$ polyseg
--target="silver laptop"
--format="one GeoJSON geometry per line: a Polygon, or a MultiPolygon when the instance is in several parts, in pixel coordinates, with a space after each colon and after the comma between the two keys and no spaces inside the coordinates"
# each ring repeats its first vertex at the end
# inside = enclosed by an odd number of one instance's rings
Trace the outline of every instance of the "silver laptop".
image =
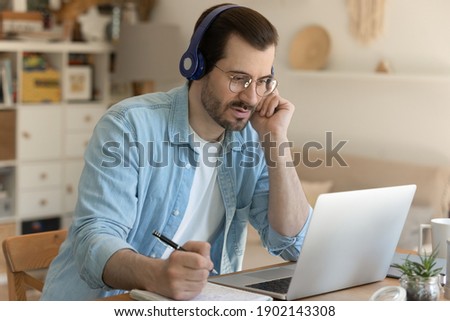
{"type": "Polygon", "coordinates": [[[275,298],[286,300],[294,300],[382,280],[386,277],[391,262],[416,190],[416,185],[397,186],[323,194],[317,200],[301,253],[296,263],[254,271],[219,276],[210,278],[211,282],[244,289],[270,295],[275,298]]]}

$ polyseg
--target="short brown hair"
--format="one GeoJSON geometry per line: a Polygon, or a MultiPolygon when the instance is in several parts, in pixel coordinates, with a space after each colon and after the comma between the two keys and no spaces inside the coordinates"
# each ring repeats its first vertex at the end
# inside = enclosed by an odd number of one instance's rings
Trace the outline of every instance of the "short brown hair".
{"type": "MultiPolygon", "coordinates": [[[[224,49],[231,34],[235,34],[239,36],[255,48],[260,50],[264,50],[272,45],[278,46],[278,33],[275,27],[262,15],[256,11],[247,7],[237,6],[224,11],[217,16],[205,32],[202,39],[199,44],[199,50],[203,56],[205,63],[205,74],[209,73],[218,60],[224,58],[224,49]]],[[[226,4],[221,4],[212,7],[204,11],[197,21],[194,31],[195,31],[208,14],[215,9],[226,4]]]]}

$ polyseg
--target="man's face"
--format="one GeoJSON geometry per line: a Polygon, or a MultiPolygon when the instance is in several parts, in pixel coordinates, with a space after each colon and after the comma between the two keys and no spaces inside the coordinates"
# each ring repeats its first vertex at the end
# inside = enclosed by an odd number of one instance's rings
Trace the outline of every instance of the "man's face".
{"type": "Polygon", "coordinates": [[[205,110],[214,121],[223,128],[229,130],[240,130],[244,128],[248,122],[255,108],[262,98],[256,94],[256,80],[265,77],[270,76],[275,54],[275,47],[271,46],[263,51],[258,50],[254,48],[237,36],[232,35],[227,44],[225,51],[225,58],[218,61],[212,71],[204,77],[201,93],[201,101],[205,110]],[[230,90],[230,76],[235,75],[243,75],[250,76],[253,80],[249,87],[239,93],[235,93],[230,90]]]}

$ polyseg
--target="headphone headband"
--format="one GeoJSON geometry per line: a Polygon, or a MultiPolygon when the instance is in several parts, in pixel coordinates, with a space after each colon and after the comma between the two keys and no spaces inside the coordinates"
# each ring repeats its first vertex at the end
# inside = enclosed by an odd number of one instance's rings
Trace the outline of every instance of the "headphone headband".
{"type": "Polygon", "coordinates": [[[202,39],[204,34],[208,28],[218,15],[219,15],[224,11],[236,7],[240,7],[237,5],[225,5],[219,7],[215,9],[206,16],[197,28],[193,35],[189,46],[186,52],[182,56],[180,60],[179,67],[181,75],[189,80],[195,80],[200,79],[203,75],[205,67],[204,60],[202,54],[198,50],[199,45],[202,39]]]}

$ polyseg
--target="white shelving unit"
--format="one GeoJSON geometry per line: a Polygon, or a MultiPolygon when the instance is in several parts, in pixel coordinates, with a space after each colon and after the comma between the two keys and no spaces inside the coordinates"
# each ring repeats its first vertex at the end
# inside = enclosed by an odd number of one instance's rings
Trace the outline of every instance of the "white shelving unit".
{"type": "Polygon", "coordinates": [[[450,74],[440,73],[388,73],[366,72],[329,70],[311,71],[306,71],[294,70],[289,72],[289,75],[305,79],[338,80],[378,81],[383,82],[387,82],[391,81],[396,82],[435,82],[450,81],[450,74]]]}
{"type": "Polygon", "coordinates": [[[12,106],[2,106],[1,112],[16,112],[15,132],[11,134],[15,136],[15,157],[11,159],[0,159],[0,185],[4,180],[3,187],[11,201],[10,213],[0,212],[0,227],[15,224],[16,233],[24,233],[24,225],[28,231],[41,229],[46,219],[60,221],[61,227],[66,227],[76,202],[78,180],[83,164],[83,154],[95,124],[110,104],[110,59],[112,48],[108,43],[73,43],[63,42],[57,43],[18,41],[0,41],[0,56],[12,60],[12,73],[15,84],[16,98],[12,106]],[[37,53],[46,59],[59,74],[61,92],[59,101],[26,103],[23,99],[23,57],[28,53],[37,53]],[[73,101],[69,100],[66,91],[70,58],[74,55],[83,56],[88,60],[92,73],[92,99],[73,101]]]}

